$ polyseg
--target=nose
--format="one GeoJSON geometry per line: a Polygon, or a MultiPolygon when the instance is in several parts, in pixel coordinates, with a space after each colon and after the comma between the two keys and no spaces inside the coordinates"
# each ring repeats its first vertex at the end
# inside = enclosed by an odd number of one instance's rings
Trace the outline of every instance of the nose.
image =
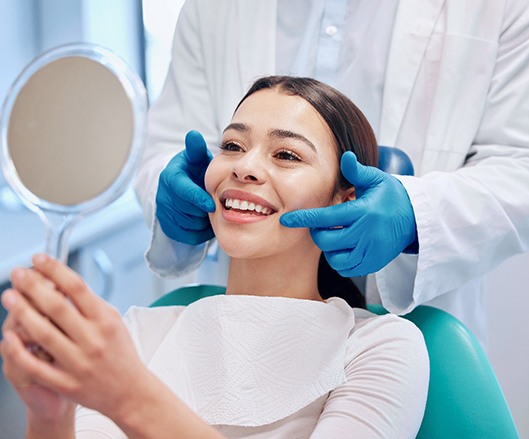
{"type": "Polygon", "coordinates": [[[266,173],[263,165],[264,159],[253,151],[248,151],[233,164],[232,171],[232,178],[245,183],[260,183],[264,181],[266,173]]]}

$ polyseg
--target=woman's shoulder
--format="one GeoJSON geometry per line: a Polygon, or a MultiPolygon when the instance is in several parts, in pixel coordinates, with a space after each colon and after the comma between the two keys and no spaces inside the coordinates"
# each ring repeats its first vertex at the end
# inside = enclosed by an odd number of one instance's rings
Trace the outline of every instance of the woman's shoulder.
{"type": "Polygon", "coordinates": [[[349,336],[350,343],[357,343],[361,341],[367,345],[374,346],[385,344],[396,344],[416,346],[420,348],[426,348],[424,338],[419,328],[412,322],[402,317],[390,313],[381,315],[373,313],[364,309],[354,308],[353,310],[355,317],[355,325],[349,336]]]}
{"type": "Polygon", "coordinates": [[[361,338],[365,338],[374,341],[381,341],[387,338],[396,339],[394,338],[409,339],[424,345],[424,339],[420,330],[414,323],[402,317],[389,313],[380,315],[363,308],[351,308],[342,298],[335,297],[326,300],[327,303],[339,309],[344,313],[351,313],[354,317],[354,324],[349,335],[349,339],[353,340],[361,338]]]}
{"type": "Polygon", "coordinates": [[[372,363],[379,362],[396,369],[406,369],[413,374],[427,377],[429,373],[429,358],[423,334],[414,323],[402,317],[392,314],[378,315],[362,309],[354,309],[355,319],[355,324],[347,339],[347,364],[353,364],[358,357],[369,358],[372,363]]]}

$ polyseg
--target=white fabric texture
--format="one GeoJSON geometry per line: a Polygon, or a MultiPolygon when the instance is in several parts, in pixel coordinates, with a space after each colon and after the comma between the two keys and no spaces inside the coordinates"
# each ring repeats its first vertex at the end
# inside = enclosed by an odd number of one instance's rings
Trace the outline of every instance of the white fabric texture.
{"type": "MultiPolygon", "coordinates": [[[[485,315],[481,276],[511,256],[529,249],[529,200],[524,191],[529,185],[529,13],[526,0],[501,0],[494,2],[467,0],[407,0],[398,3],[392,29],[377,29],[377,34],[390,33],[390,43],[384,72],[379,128],[377,134],[379,144],[398,146],[411,157],[417,177],[401,178],[415,211],[419,241],[419,254],[415,256],[402,255],[377,274],[375,283],[384,306],[392,312],[403,313],[420,304],[439,306],[462,320],[479,338],[484,339],[485,315]]],[[[252,82],[259,76],[275,73],[278,38],[277,0],[187,0],[180,14],[174,40],[173,60],[162,94],[150,113],[150,140],[136,183],[137,193],[150,221],[153,215],[157,178],[171,157],[183,147],[185,133],[191,129],[201,130],[213,152],[237,103],[252,82]]],[[[201,258],[189,258],[189,253],[180,254],[178,243],[165,246],[152,245],[147,255],[154,270],[158,262],[169,268],[162,274],[178,276],[196,268],[201,258]]],[[[169,241],[156,224],[153,229],[154,242],[169,241]]],[[[345,65],[351,61],[349,51],[342,51],[340,61],[345,65]]],[[[295,10],[290,17],[296,20],[295,10]]]]}
{"type": "MultiPolygon", "coordinates": [[[[140,354],[149,368],[201,417],[228,437],[301,437],[326,438],[355,437],[378,438],[388,437],[415,438],[424,412],[429,376],[429,364],[422,334],[412,323],[392,315],[376,316],[364,310],[352,310],[343,299],[331,298],[326,303],[288,298],[220,295],[202,299],[186,307],[149,308],[132,308],[125,317],[140,354]]],[[[80,408],[77,419],[77,437],[91,437],[92,432],[107,431],[105,438],[119,438],[124,436],[111,421],[93,411],[80,408]]]]}

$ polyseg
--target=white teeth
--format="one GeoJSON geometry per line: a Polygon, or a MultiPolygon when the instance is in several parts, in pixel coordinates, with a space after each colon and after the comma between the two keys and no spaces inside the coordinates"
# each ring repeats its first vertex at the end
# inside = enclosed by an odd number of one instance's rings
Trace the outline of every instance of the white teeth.
{"type": "Polygon", "coordinates": [[[250,202],[244,200],[232,199],[225,199],[225,208],[232,208],[240,210],[249,211],[256,211],[257,213],[261,213],[265,215],[268,215],[272,213],[272,209],[250,202]]]}

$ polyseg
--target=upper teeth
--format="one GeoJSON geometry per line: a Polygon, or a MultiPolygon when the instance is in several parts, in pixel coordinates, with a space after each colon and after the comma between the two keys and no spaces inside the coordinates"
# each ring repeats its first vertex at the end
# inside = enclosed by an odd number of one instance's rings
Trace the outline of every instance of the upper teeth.
{"type": "Polygon", "coordinates": [[[272,211],[270,208],[244,200],[232,199],[225,199],[225,208],[232,208],[240,210],[244,210],[255,211],[261,213],[265,215],[269,215],[272,211]]]}

